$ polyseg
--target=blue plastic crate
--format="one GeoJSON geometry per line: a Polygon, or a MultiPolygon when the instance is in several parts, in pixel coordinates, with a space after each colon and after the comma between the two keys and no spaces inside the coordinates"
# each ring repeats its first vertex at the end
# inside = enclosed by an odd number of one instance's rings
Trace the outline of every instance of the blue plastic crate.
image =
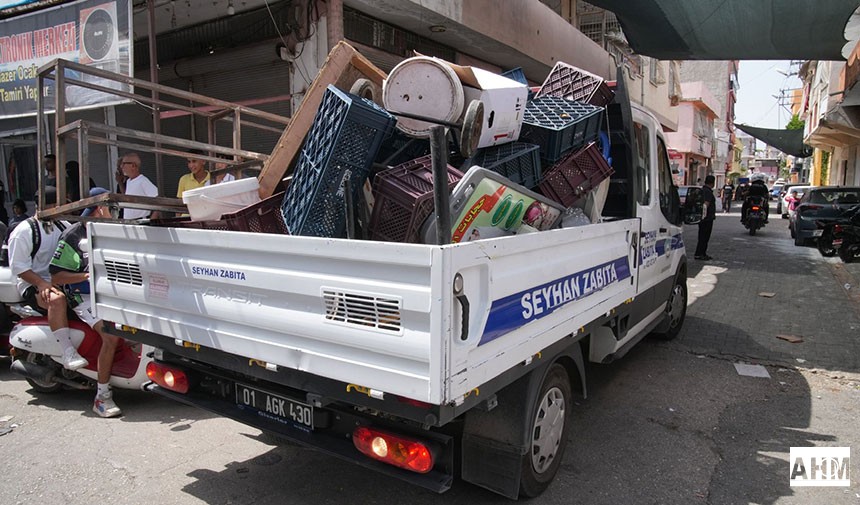
{"type": "Polygon", "coordinates": [[[528,91],[527,100],[532,100],[535,94],[532,90],[526,77],[521,67],[517,67],[504,72],[501,75],[526,85],[529,89],[528,91]]]}
{"type": "Polygon", "coordinates": [[[348,180],[352,191],[353,202],[358,202],[362,186],[369,173],[370,168],[384,139],[392,133],[396,120],[392,115],[369,100],[347,93],[329,85],[307,136],[294,171],[294,175],[285,195],[282,208],[285,223],[290,234],[295,235],[342,238],[346,235],[346,219],[344,181],[348,180]]]}
{"type": "Polygon", "coordinates": [[[570,151],[581,148],[591,142],[597,140],[602,122],[604,108],[551,96],[541,96],[526,104],[520,140],[540,145],[541,159],[549,163],[554,163],[570,151]]]}
{"type": "Polygon", "coordinates": [[[538,145],[521,142],[514,142],[481,149],[466,163],[465,170],[475,165],[491,170],[504,176],[514,182],[528,188],[532,188],[538,185],[541,177],[541,164],[538,145]]]}

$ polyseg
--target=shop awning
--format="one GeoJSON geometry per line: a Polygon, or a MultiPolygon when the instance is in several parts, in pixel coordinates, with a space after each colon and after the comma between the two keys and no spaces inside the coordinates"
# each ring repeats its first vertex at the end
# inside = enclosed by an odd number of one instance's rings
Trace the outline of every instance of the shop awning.
{"type": "Polygon", "coordinates": [[[775,59],[843,60],[843,47],[847,42],[844,36],[849,20],[860,5],[859,0],[770,0],[764,1],[734,0],[588,0],[592,4],[613,11],[618,18],[629,44],[636,53],[664,60],[744,60],[775,59]]]}
{"type": "Polygon", "coordinates": [[[777,149],[786,154],[801,158],[811,156],[812,154],[812,149],[804,144],[803,130],[768,129],[749,126],[736,123],[735,127],[777,149]]]}

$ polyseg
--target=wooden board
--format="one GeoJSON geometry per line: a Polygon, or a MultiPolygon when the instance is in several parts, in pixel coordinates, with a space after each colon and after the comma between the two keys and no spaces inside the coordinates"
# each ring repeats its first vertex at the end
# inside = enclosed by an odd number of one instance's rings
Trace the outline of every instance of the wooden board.
{"type": "Polygon", "coordinates": [[[259,177],[259,193],[262,200],[272,195],[281,181],[288,173],[312,124],[323,97],[326,88],[330,83],[348,92],[356,80],[364,77],[380,87],[387,75],[347,43],[341,40],[330,52],[322,67],[307,92],[297,111],[293,114],[287,127],[281,136],[271,155],[265,162],[259,177]]]}
{"type": "Polygon", "coordinates": [[[161,197],[151,197],[111,193],[105,193],[97,196],[85,198],[74,202],[43,210],[37,213],[39,219],[47,220],[76,218],[86,208],[97,205],[150,210],[186,213],[188,209],[181,199],[161,197]]]}

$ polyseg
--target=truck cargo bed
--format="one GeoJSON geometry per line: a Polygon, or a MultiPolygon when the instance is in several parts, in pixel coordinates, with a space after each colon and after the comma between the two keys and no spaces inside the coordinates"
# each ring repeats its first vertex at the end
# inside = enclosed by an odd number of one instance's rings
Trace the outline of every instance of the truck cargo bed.
{"type": "Polygon", "coordinates": [[[90,223],[91,266],[94,304],[99,318],[164,335],[183,343],[198,344],[275,366],[293,369],[437,405],[457,403],[476,388],[532,356],[636,295],[635,245],[640,220],[630,219],[581,227],[442,246],[406,244],[99,223],[90,223]],[[463,296],[456,297],[452,287],[457,274],[463,277],[463,296]]]}

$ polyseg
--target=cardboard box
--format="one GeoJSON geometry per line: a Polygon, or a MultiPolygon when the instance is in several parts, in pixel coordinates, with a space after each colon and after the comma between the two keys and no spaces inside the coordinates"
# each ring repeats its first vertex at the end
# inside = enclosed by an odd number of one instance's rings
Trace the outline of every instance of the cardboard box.
{"type": "Polygon", "coordinates": [[[481,148],[515,141],[519,138],[529,87],[516,81],[479,68],[457,65],[449,63],[461,81],[464,89],[465,109],[472,100],[479,100],[483,102],[484,108],[484,117],[482,133],[477,147],[481,148]]]}

